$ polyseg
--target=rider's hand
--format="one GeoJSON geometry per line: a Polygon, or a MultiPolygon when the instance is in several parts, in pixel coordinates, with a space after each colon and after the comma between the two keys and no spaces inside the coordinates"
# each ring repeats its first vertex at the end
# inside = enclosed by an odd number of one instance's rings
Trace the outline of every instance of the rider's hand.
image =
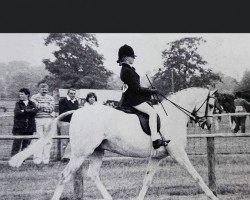
{"type": "Polygon", "coordinates": [[[158,93],[157,89],[153,88],[154,89],[150,89],[151,93],[153,94],[157,94],[158,93]]]}

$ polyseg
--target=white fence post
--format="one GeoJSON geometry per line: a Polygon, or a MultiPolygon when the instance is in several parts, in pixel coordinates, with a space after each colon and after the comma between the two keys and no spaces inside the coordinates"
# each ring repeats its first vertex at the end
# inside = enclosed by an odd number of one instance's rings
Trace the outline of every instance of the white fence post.
{"type": "MultiPolygon", "coordinates": [[[[208,174],[209,186],[210,188],[217,197],[216,186],[216,182],[215,167],[216,161],[215,156],[215,152],[214,137],[207,137],[207,151],[208,169],[208,174]]],[[[211,134],[212,134],[212,130],[210,130],[214,128],[213,125],[209,131],[208,129],[208,133],[211,134]]]]}

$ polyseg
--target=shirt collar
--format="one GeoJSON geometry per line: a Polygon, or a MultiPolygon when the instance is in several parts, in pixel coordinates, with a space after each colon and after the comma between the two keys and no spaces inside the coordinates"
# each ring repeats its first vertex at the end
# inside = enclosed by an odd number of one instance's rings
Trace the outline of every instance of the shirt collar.
{"type": "Polygon", "coordinates": [[[127,67],[132,67],[130,65],[126,63],[122,63],[122,66],[127,67]]]}
{"type": "Polygon", "coordinates": [[[127,67],[134,70],[135,72],[135,68],[126,63],[122,63],[123,68],[124,67],[127,67]]]}
{"type": "Polygon", "coordinates": [[[71,99],[67,94],[67,100],[73,102],[77,101],[76,100],[76,99],[75,97],[72,101],[71,99]]]}
{"type": "Polygon", "coordinates": [[[26,101],[21,101],[27,106],[28,105],[29,101],[30,100],[24,100],[26,101]]]}

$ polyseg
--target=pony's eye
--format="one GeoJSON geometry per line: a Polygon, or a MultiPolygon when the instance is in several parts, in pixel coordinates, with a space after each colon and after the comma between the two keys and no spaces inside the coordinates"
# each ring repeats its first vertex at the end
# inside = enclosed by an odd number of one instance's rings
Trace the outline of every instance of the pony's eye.
{"type": "Polygon", "coordinates": [[[213,107],[213,105],[211,104],[209,104],[209,108],[212,109],[213,107]]]}

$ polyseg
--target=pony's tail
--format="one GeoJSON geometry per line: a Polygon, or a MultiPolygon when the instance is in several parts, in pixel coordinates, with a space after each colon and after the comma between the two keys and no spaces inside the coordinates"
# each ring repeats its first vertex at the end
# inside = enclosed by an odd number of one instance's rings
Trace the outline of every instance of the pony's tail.
{"type": "Polygon", "coordinates": [[[70,110],[72,111],[68,111],[64,113],[63,113],[56,118],[50,123],[45,132],[45,138],[44,140],[46,145],[49,139],[50,141],[54,135],[55,136],[58,132],[58,122],[62,119],[69,115],[74,113],[75,111],[76,110],[70,110]]]}
{"type": "Polygon", "coordinates": [[[30,145],[25,149],[11,158],[9,162],[9,165],[13,167],[20,167],[23,162],[23,161],[37,152],[38,152],[57,134],[58,128],[58,121],[71,114],[76,110],[73,110],[63,113],[57,117],[50,123],[45,132],[45,137],[39,139],[35,142],[30,145]]]}

